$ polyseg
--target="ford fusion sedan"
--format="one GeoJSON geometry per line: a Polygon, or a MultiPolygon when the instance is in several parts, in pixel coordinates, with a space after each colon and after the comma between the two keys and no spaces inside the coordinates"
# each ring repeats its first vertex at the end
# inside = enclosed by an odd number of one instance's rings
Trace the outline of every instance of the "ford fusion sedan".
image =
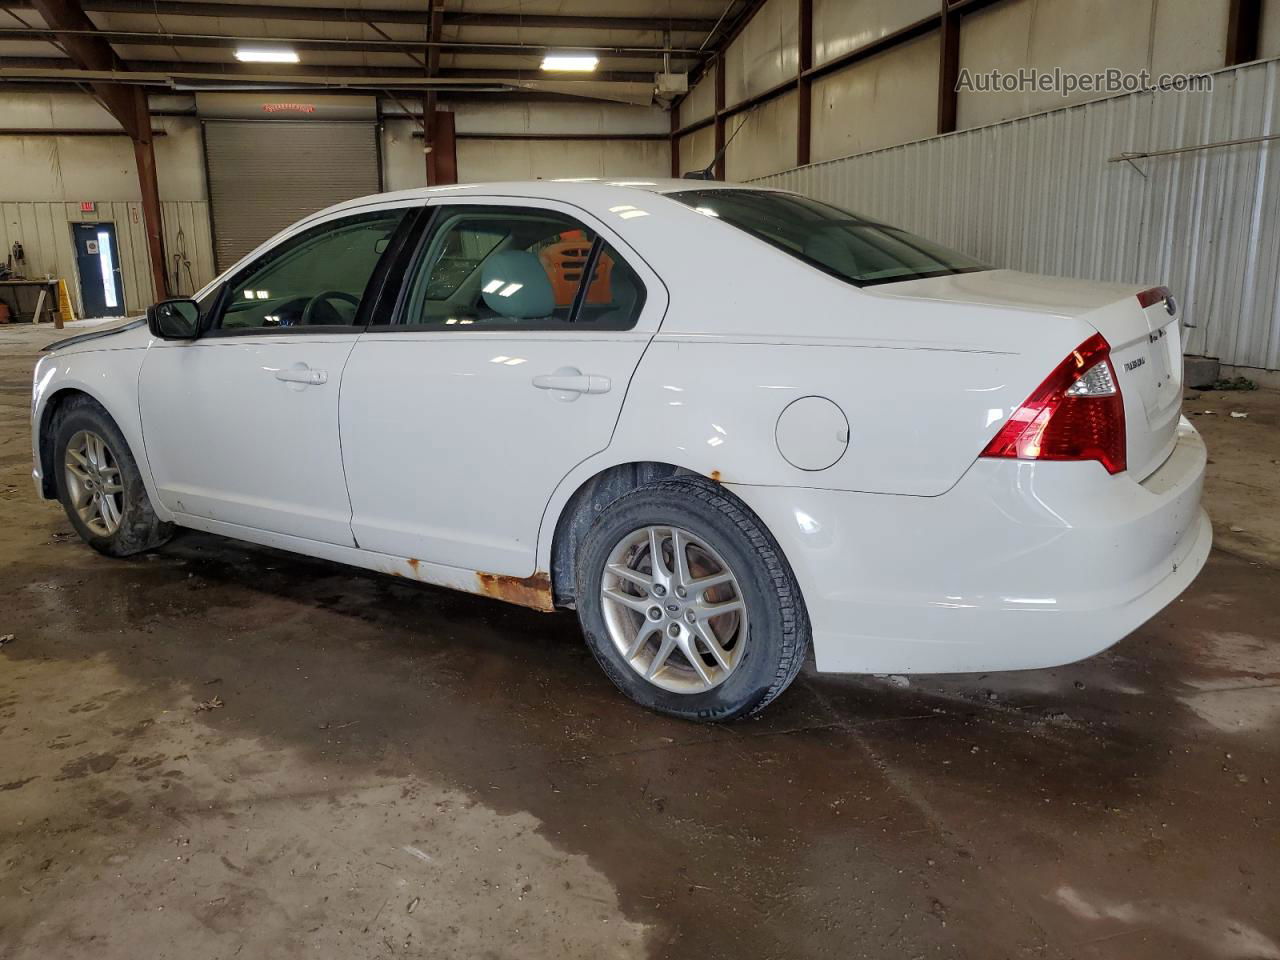
{"type": "Polygon", "coordinates": [[[78,534],[101,553],[122,557],[161,545],[178,525],[547,610],[576,609],[586,641],[608,678],[641,705],[685,718],[722,721],[759,712],[791,683],[811,649],[819,671],[873,673],[988,671],[1053,666],[1092,655],[1117,642],[1183,592],[1206,560],[1212,533],[1200,503],[1206,449],[1181,412],[1181,348],[1175,304],[1164,289],[1083,282],[994,269],[906,231],[790,193],[685,180],[459,185],[366,197],[314,214],[265,243],[189,300],[163,301],[132,325],[55,344],[34,369],[34,481],[41,496],[60,499],[78,534]]]}

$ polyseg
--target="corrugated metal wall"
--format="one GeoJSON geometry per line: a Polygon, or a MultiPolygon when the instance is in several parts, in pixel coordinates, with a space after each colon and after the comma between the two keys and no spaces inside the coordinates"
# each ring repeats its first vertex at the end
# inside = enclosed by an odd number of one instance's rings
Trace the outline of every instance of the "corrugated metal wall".
{"type": "Polygon", "coordinates": [[[1158,150],[1280,133],[1280,60],[1217,72],[1212,93],[1137,93],[782,172],[754,181],[796,191],[901,225],[1001,266],[1037,272],[1136,283],[1167,283],[1179,298],[1188,324],[1186,352],[1217,357],[1230,364],[1280,370],[1280,141],[1193,152],[1126,163],[1107,162],[1120,152],[1158,150]]]}
{"type": "MultiPolygon", "coordinates": [[[[15,241],[23,243],[29,276],[51,275],[66,279],[78,313],[82,310],[70,223],[112,222],[116,225],[127,313],[140,313],[155,300],[147,254],[141,202],[97,202],[95,213],[82,213],[78,203],[48,202],[0,202],[0,259],[8,255],[15,241]]],[[[170,258],[167,271],[173,277],[173,256],[183,250],[191,263],[190,271],[195,288],[184,267],[180,272],[179,292],[189,295],[214,276],[207,203],[202,202],[162,201],[165,251],[170,258]]]]}

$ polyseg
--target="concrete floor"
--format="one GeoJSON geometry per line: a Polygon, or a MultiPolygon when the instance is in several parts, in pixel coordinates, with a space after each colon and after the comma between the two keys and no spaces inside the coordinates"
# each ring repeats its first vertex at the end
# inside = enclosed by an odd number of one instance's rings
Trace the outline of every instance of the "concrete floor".
{"type": "Polygon", "coordinates": [[[761,719],[723,728],[698,727],[646,714],[618,695],[588,656],[571,613],[548,616],[202,535],[186,534],[158,553],[124,562],[102,559],[75,539],[59,507],[34,501],[28,478],[29,375],[35,349],[54,334],[16,327],[0,331],[0,633],[16,636],[0,650],[0,956],[8,958],[450,957],[957,958],[1280,958],[1280,575],[1280,395],[1209,393],[1187,403],[1214,451],[1208,498],[1222,545],[1188,594],[1109,653],[1069,668],[998,676],[891,680],[821,677],[808,670],[761,719]]]}

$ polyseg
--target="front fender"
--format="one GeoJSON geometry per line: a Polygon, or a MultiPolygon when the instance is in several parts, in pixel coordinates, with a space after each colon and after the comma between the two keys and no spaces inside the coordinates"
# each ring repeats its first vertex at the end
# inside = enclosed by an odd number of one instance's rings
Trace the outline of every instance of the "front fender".
{"type": "Polygon", "coordinates": [[[173,516],[162,506],[155,489],[143,437],[138,398],[139,373],[147,352],[144,346],[139,348],[60,352],[51,353],[41,358],[34,370],[32,413],[33,478],[39,497],[50,498],[45,479],[52,464],[45,462],[47,432],[51,429],[54,413],[61,404],[77,394],[88,396],[102,406],[113,419],[126,439],[156,513],[161,520],[170,521],[173,516]]]}

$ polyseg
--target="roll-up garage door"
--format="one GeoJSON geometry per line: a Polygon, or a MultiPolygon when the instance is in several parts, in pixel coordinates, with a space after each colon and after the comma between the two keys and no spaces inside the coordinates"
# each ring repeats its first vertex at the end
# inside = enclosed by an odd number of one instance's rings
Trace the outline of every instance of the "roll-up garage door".
{"type": "Polygon", "coordinates": [[[375,123],[311,121],[293,122],[209,120],[204,129],[216,261],[219,270],[224,270],[265,240],[302,217],[338,202],[379,192],[377,132],[375,123]]]}

